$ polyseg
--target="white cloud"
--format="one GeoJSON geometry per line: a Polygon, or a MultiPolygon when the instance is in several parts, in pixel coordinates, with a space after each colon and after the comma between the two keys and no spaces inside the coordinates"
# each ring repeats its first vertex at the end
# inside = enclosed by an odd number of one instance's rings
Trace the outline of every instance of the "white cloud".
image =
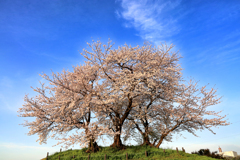
{"type": "Polygon", "coordinates": [[[179,18],[185,14],[187,13],[181,13],[180,16],[174,18],[174,17],[168,13],[176,9],[179,5],[181,1],[159,1],[151,3],[148,2],[150,1],[142,0],[138,1],[134,0],[133,1],[127,0],[122,0],[121,3],[123,10],[122,12],[118,11],[115,12],[118,18],[121,17],[126,20],[127,20],[127,23],[124,23],[125,27],[133,27],[140,32],[139,36],[144,39],[152,41],[165,41],[165,38],[169,37],[179,32],[180,28],[177,23],[179,18]]]}

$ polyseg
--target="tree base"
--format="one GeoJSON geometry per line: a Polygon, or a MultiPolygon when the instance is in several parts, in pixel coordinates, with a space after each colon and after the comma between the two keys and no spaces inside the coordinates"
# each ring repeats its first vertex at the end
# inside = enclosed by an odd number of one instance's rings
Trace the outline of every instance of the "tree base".
{"type": "Polygon", "coordinates": [[[144,145],[149,146],[154,148],[155,146],[149,142],[146,142],[140,145],[141,146],[146,146],[144,145]]]}
{"type": "Polygon", "coordinates": [[[94,153],[99,151],[99,147],[95,141],[92,146],[90,146],[86,152],[87,153],[94,153]]]}
{"type": "Polygon", "coordinates": [[[125,150],[126,148],[126,146],[122,144],[118,144],[114,143],[111,145],[110,146],[110,147],[115,148],[119,150],[125,150]]]}
{"type": "Polygon", "coordinates": [[[115,135],[114,138],[114,142],[111,146],[110,144],[110,147],[115,148],[119,150],[127,149],[125,148],[127,147],[123,145],[120,138],[120,135],[115,135]]]}

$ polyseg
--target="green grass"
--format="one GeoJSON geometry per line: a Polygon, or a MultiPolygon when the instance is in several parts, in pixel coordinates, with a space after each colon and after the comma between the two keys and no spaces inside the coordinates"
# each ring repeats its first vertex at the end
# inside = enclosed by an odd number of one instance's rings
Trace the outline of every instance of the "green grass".
{"type": "MultiPolygon", "coordinates": [[[[100,151],[96,153],[91,153],[90,156],[90,160],[104,160],[104,155],[106,154],[107,156],[107,160],[125,160],[126,158],[126,153],[128,153],[128,159],[135,160],[217,160],[214,158],[212,158],[195,154],[184,153],[184,152],[179,150],[179,153],[175,150],[169,148],[165,149],[165,155],[162,148],[158,149],[144,146],[129,146],[124,150],[118,150],[113,148],[107,147],[101,147],[100,145],[100,151]],[[149,152],[148,153],[148,157],[145,156],[145,151],[149,152]]],[[[48,160],[58,160],[59,155],[60,156],[60,160],[88,160],[88,157],[89,153],[86,153],[87,148],[84,148],[80,150],[66,150],[68,151],[57,152],[51,155],[49,155],[48,160]],[[76,158],[71,158],[73,157],[74,154],[76,158]]],[[[40,160],[46,160],[46,158],[44,158],[40,160]]]]}

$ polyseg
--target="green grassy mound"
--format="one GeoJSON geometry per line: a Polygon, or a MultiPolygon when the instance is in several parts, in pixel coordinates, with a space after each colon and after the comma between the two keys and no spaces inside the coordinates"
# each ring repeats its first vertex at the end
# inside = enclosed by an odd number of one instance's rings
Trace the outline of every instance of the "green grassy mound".
{"type": "MultiPolygon", "coordinates": [[[[214,158],[212,158],[195,154],[184,153],[183,151],[178,151],[170,149],[165,149],[165,154],[163,150],[164,149],[160,149],[143,146],[126,146],[126,149],[122,150],[119,150],[115,148],[105,147],[103,147],[99,146],[100,150],[99,152],[90,154],[86,152],[87,148],[84,148],[80,150],[70,150],[59,152],[57,152],[51,155],[49,155],[48,160],[58,160],[60,156],[60,160],[88,160],[88,156],[90,155],[90,160],[104,160],[106,154],[106,159],[109,160],[125,160],[126,158],[126,152],[128,155],[128,159],[131,160],[217,160],[214,158]],[[146,158],[145,151],[147,151],[147,156],[146,158]],[[74,154],[74,159],[73,157],[74,154]]],[[[40,160],[46,160],[46,158],[44,158],[40,160]]]]}

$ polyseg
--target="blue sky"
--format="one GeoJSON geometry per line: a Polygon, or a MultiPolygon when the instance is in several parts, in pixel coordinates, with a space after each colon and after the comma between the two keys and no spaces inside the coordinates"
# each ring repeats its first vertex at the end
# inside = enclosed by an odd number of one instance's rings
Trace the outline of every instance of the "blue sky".
{"type": "MultiPolygon", "coordinates": [[[[99,1],[95,0],[69,1],[59,0],[46,1],[26,0],[22,1],[12,0],[0,1],[0,101],[0,150],[1,158],[5,160],[38,160],[45,157],[47,152],[52,153],[59,150],[60,146],[52,147],[58,141],[50,139],[47,144],[39,145],[37,135],[28,136],[29,129],[21,125],[27,118],[17,117],[17,111],[24,103],[24,96],[34,97],[38,95],[30,86],[34,88],[41,86],[39,81],[49,83],[38,75],[44,73],[51,77],[51,70],[61,73],[63,69],[73,71],[72,65],[77,66],[87,60],[80,53],[82,49],[88,47],[87,42],[91,43],[93,38],[96,42],[99,38],[106,45],[109,37],[115,43],[113,49],[126,44],[133,46],[142,45],[145,40],[152,41],[156,46],[163,42],[175,45],[175,50],[179,50],[183,57],[180,61],[184,78],[192,77],[199,82],[200,87],[209,83],[208,88],[214,87],[218,90],[217,94],[222,97],[222,103],[208,108],[207,110],[223,111],[220,116],[228,115],[225,119],[232,124],[228,126],[221,126],[217,128],[212,128],[216,135],[207,130],[195,132],[199,138],[187,132],[180,132],[186,139],[174,134],[172,143],[163,143],[160,147],[179,148],[184,147],[187,153],[204,148],[208,148],[212,151],[217,151],[219,146],[225,151],[236,151],[240,156],[240,120],[239,116],[240,110],[240,18],[240,2],[236,0],[227,1],[223,0],[213,1],[206,0],[182,1],[158,1],[106,0],[99,1]]],[[[79,149],[78,145],[74,145],[73,149],[79,149]]],[[[132,140],[131,144],[137,144],[132,140]]],[[[100,145],[104,145],[101,141],[100,145]]]]}

